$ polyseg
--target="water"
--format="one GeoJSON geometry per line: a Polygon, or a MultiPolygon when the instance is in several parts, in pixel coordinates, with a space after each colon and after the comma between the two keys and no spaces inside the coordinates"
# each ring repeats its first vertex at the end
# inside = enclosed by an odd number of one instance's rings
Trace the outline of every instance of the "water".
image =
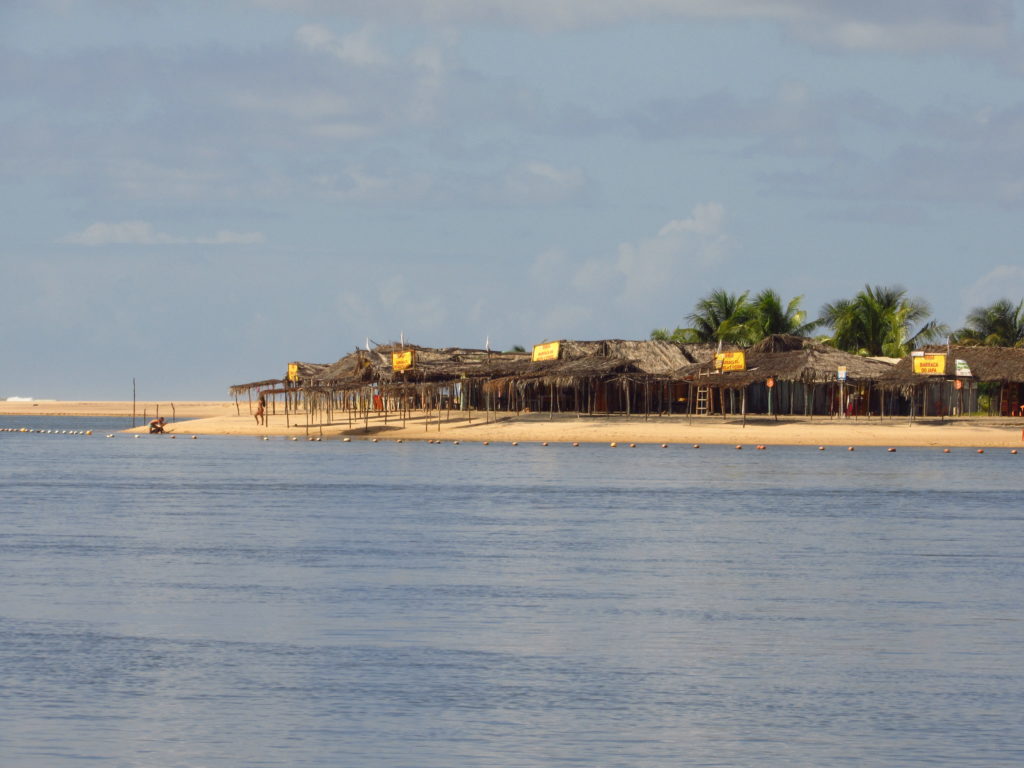
{"type": "MultiPolygon", "coordinates": [[[[1024,458],[1004,451],[862,450],[636,448],[265,441],[242,438],[104,437],[107,422],[93,422],[94,436],[0,433],[0,764],[7,768],[78,766],[1018,766],[1024,763],[1024,554],[1019,480],[1024,458]]],[[[34,418],[31,424],[76,430],[85,420],[34,418]]],[[[0,416],[0,426],[27,426],[26,420],[0,416]]]]}

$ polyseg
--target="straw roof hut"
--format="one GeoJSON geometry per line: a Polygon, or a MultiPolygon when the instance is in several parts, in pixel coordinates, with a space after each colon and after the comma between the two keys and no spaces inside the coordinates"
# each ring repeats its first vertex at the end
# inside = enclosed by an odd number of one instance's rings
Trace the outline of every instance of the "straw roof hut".
{"type": "Polygon", "coordinates": [[[712,361],[684,367],[676,372],[679,377],[687,379],[700,378],[701,382],[717,387],[741,389],[755,383],[765,383],[769,379],[796,382],[813,385],[837,381],[840,369],[845,368],[847,381],[877,381],[891,371],[891,364],[877,359],[864,357],[845,352],[811,339],[784,334],[776,334],[767,337],[745,351],[746,370],[720,372],[716,370],[712,361]]]}
{"type": "Polygon", "coordinates": [[[357,350],[324,369],[312,381],[316,385],[337,389],[356,388],[371,383],[385,385],[393,383],[443,383],[469,378],[487,377],[509,370],[515,370],[529,362],[529,354],[454,347],[444,348],[430,348],[404,343],[379,345],[371,350],[357,350]],[[413,364],[404,371],[394,371],[392,354],[406,352],[413,353],[413,364]]]}
{"type": "Polygon", "coordinates": [[[558,359],[532,362],[502,376],[496,376],[484,384],[484,392],[490,395],[503,395],[508,408],[527,407],[538,410],[590,412],[649,412],[654,408],[660,412],[672,399],[672,393],[666,390],[674,380],[673,373],[681,366],[712,358],[714,349],[709,345],[685,345],[663,340],[630,340],[610,339],[592,341],[558,340],[558,359]]]}
{"type": "MultiPolygon", "coordinates": [[[[971,378],[976,381],[1006,384],[1024,384],[1024,348],[931,345],[923,347],[920,351],[928,355],[945,355],[945,370],[939,376],[955,377],[957,373],[956,361],[961,360],[967,363],[970,374],[964,374],[961,378],[971,378]]],[[[911,385],[935,379],[935,375],[913,373],[913,356],[909,356],[899,361],[885,378],[885,384],[894,386],[911,385]]]]}
{"type": "Polygon", "coordinates": [[[296,361],[288,364],[285,375],[280,378],[274,378],[234,385],[229,386],[229,394],[235,397],[265,390],[272,390],[285,387],[296,382],[312,380],[328,367],[326,364],[296,361]],[[296,373],[295,378],[290,378],[289,374],[293,369],[296,373]]]}
{"type": "Polygon", "coordinates": [[[914,373],[915,354],[902,359],[878,384],[885,389],[900,392],[915,401],[915,409],[926,415],[957,413],[976,410],[979,388],[994,396],[989,403],[989,411],[1004,416],[1024,416],[1021,406],[1024,402],[1024,348],[930,345],[918,351],[926,355],[943,356],[942,371],[934,374],[914,373]]]}
{"type": "MultiPolygon", "coordinates": [[[[724,417],[728,401],[735,412],[737,408],[745,415],[749,410],[754,412],[778,410],[778,404],[788,404],[789,412],[810,415],[816,412],[833,413],[840,409],[850,413],[872,411],[873,384],[890,370],[891,363],[850,354],[811,339],[778,333],[766,338],[744,351],[745,370],[719,371],[713,361],[682,367],[675,374],[698,389],[691,401],[698,416],[716,410],[715,391],[719,393],[718,404],[724,417]],[[855,408],[848,410],[851,399],[855,401],[855,408]]],[[[878,411],[883,407],[876,394],[878,411]]]]}

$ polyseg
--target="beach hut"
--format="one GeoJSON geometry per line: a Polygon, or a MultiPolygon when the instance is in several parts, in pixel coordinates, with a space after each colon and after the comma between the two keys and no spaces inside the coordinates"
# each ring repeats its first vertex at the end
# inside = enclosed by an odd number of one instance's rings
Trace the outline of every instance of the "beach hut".
{"type": "Polygon", "coordinates": [[[874,383],[892,369],[891,362],[850,354],[811,339],[784,334],[775,334],[764,339],[746,350],[723,348],[722,356],[713,361],[684,367],[675,373],[694,387],[693,413],[700,415],[713,413],[745,415],[751,413],[817,415],[855,415],[882,414],[884,405],[874,383]]]}
{"type": "Polygon", "coordinates": [[[912,417],[952,416],[976,413],[981,410],[992,416],[1024,416],[1024,348],[946,345],[925,346],[899,361],[879,385],[900,399],[903,413],[912,417]]]}
{"type": "Polygon", "coordinates": [[[611,339],[593,341],[563,340],[536,345],[529,365],[503,376],[493,378],[485,384],[485,390],[500,410],[527,410],[554,413],[642,414],[680,412],[685,406],[685,387],[679,387],[672,373],[681,366],[712,358],[714,348],[709,345],[686,345],[664,340],[627,340],[611,339]]]}
{"type": "Polygon", "coordinates": [[[266,402],[272,413],[276,412],[278,397],[283,399],[286,413],[290,406],[292,410],[298,408],[303,383],[311,380],[329,366],[325,364],[296,361],[287,364],[284,376],[279,377],[229,386],[229,394],[235,399],[236,409],[240,412],[239,397],[246,396],[250,415],[253,411],[253,398],[266,402]]]}

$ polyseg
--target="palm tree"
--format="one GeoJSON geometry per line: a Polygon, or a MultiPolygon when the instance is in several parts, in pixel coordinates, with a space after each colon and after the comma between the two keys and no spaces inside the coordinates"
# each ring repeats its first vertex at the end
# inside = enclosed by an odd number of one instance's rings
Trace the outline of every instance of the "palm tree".
{"type": "Polygon", "coordinates": [[[724,289],[715,289],[707,296],[698,301],[693,312],[686,318],[692,325],[682,331],[694,341],[706,343],[717,342],[744,343],[747,339],[747,324],[751,317],[751,306],[747,300],[748,290],[739,295],[727,293],[724,289]]]}
{"type": "Polygon", "coordinates": [[[724,289],[716,289],[696,303],[693,313],[687,315],[686,320],[692,324],[689,328],[677,327],[671,332],[666,328],[656,329],[651,332],[650,338],[654,340],[667,340],[683,343],[712,343],[720,341],[732,343],[745,343],[749,335],[747,324],[751,317],[752,305],[747,301],[748,291],[739,295],[727,293],[724,289]]]}
{"type": "Polygon", "coordinates": [[[774,334],[789,334],[797,336],[806,336],[816,327],[821,324],[819,320],[807,322],[807,313],[799,308],[802,296],[795,297],[783,307],[781,296],[772,289],[765,289],[756,295],[751,305],[751,316],[747,323],[747,334],[749,342],[753,343],[774,334]]]}
{"type": "Polygon", "coordinates": [[[918,345],[939,339],[947,333],[947,328],[933,320],[924,323],[916,332],[912,333],[912,328],[932,314],[928,303],[920,299],[908,298],[906,290],[900,287],[872,286],[865,285],[864,290],[857,293],[853,299],[845,299],[822,306],[821,323],[834,329],[830,343],[843,350],[863,355],[901,357],[918,345]]]}
{"type": "Polygon", "coordinates": [[[1024,301],[1014,306],[1010,300],[1002,299],[989,306],[976,308],[968,314],[965,327],[955,333],[956,342],[969,345],[1000,346],[1007,347],[1024,346],[1024,301]]]}

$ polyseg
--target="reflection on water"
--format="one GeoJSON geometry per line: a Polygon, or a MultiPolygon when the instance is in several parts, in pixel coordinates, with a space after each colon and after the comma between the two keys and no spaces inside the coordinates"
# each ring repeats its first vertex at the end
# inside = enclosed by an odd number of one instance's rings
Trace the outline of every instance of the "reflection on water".
{"type": "Polygon", "coordinates": [[[0,753],[11,768],[75,764],[216,766],[895,765],[1017,766],[1024,761],[1021,599],[1024,589],[1018,456],[995,452],[767,450],[506,446],[267,441],[240,438],[140,439],[4,433],[0,437],[4,481],[0,510],[0,753]]]}

